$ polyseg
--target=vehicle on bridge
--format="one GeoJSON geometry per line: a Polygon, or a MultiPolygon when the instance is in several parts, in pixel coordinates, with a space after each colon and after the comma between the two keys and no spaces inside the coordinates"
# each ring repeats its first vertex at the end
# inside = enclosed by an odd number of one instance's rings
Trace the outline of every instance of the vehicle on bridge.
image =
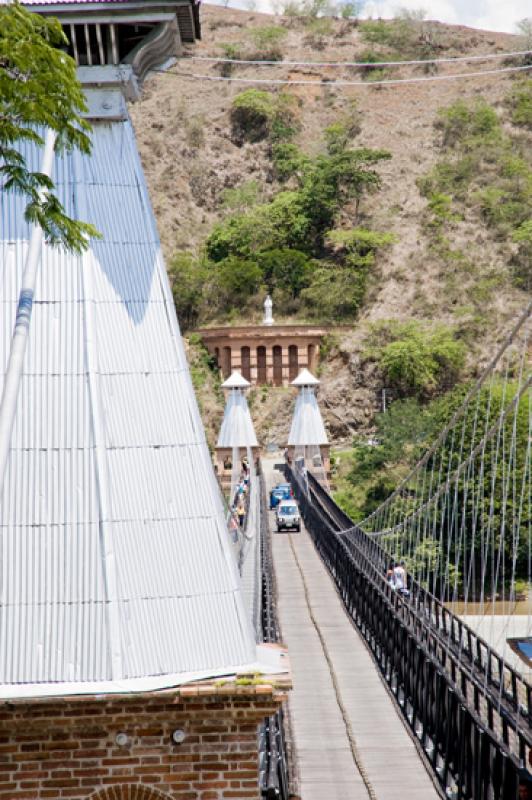
{"type": "Polygon", "coordinates": [[[297,503],[292,499],[288,501],[281,501],[277,507],[276,514],[277,533],[283,530],[294,529],[299,532],[301,529],[301,519],[297,503]]]}
{"type": "Polygon", "coordinates": [[[293,496],[293,492],[290,484],[286,483],[280,483],[273,488],[270,493],[270,509],[272,510],[276,508],[282,500],[290,500],[293,496]]]}

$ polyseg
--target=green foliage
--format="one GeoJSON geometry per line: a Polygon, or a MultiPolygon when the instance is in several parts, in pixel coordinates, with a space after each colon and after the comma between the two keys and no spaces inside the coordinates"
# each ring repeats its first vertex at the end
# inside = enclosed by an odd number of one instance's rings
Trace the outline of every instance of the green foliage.
{"type": "Polygon", "coordinates": [[[347,0],[346,2],[342,2],[339,6],[339,13],[341,18],[345,20],[358,19],[359,16],[363,8],[364,4],[363,2],[358,2],[355,0],[347,0]]]}
{"type": "Polygon", "coordinates": [[[477,143],[478,138],[482,138],[482,143],[486,145],[486,139],[490,137],[499,137],[501,126],[496,111],[482,99],[478,99],[472,106],[463,100],[457,101],[448,107],[439,111],[435,126],[442,134],[442,143],[444,147],[452,147],[459,144],[468,149],[477,143]]]}
{"type": "Polygon", "coordinates": [[[282,92],[278,94],[252,88],[242,92],[233,99],[231,114],[232,135],[235,142],[241,143],[245,141],[257,142],[269,137],[274,141],[279,141],[290,138],[296,132],[295,106],[296,102],[294,96],[282,92]]]}
{"type": "Polygon", "coordinates": [[[257,206],[246,213],[231,216],[225,221],[214,226],[213,230],[207,240],[206,245],[208,256],[214,261],[219,261],[231,255],[236,255],[243,258],[249,258],[259,251],[284,247],[306,250],[310,231],[310,221],[306,213],[300,193],[293,191],[285,191],[277,194],[271,202],[257,206]]]}
{"type": "MultiPolygon", "coordinates": [[[[470,465],[452,485],[453,503],[441,505],[436,530],[444,533],[441,543],[429,536],[421,539],[408,562],[409,572],[427,577],[442,571],[442,565],[450,561],[447,583],[461,590],[463,555],[466,551],[475,561],[472,574],[477,580],[470,588],[473,594],[478,591],[482,575],[487,593],[496,582],[497,559],[484,561],[484,569],[480,570],[481,554],[486,545],[486,528],[489,519],[495,551],[500,547],[507,564],[512,564],[514,537],[520,533],[513,526],[516,519],[529,519],[530,513],[529,500],[518,492],[508,491],[508,460],[500,453],[501,441],[512,443],[512,486],[525,486],[529,427],[528,399],[525,392],[517,404],[517,413],[511,412],[501,424],[500,432],[488,439],[470,465]],[[449,518],[460,508],[460,525],[464,525],[463,541],[445,536],[456,528],[449,518]]],[[[377,415],[375,445],[356,440],[349,458],[352,469],[340,478],[337,498],[355,521],[373,512],[407,475],[462,404],[469,385],[462,384],[424,406],[411,399],[394,401],[385,413],[377,415]]],[[[457,436],[449,435],[438,449],[433,465],[429,459],[426,467],[428,474],[449,475],[471,452],[516,397],[517,385],[495,380],[483,389],[460,418],[457,436]]],[[[528,536],[525,524],[518,540],[516,570],[517,578],[528,578],[528,536]]],[[[395,501],[398,513],[402,504],[405,511],[415,508],[421,499],[416,492],[425,490],[425,483],[420,490],[415,479],[395,501]]],[[[399,535],[384,538],[383,543],[391,553],[401,552],[399,535]]]]}
{"type": "Polygon", "coordinates": [[[532,79],[524,79],[514,86],[507,99],[507,103],[511,112],[511,121],[516,125],[524,127],[528,129],[532,129],[532,79]]]}
{"type": "Polygon", "coordinates": [[[191,253],[177,253],[168,264],[168,274],[170,279],[176,311],[182,328],[185,332],[196,326],[202,310],[205,286],[208,276],[208,267],[202,260],[198,259],[191,253]]]}
{"type": "Polygon", "coordinates": [[[328,40],[333,35],[333,25],[331,19],[324,16],[318,17],[313,14],[307,24],[306,29],[305,44],[317,50],[321,50],[325,48],[328,40]]]}
{"type": "Polygon", "coordinates": [[[262,191],[258,181],[252,180],[237,187],[223,190],[221,195],[222,207],[225,211],[231,212],[235,211],[241,213],[254,206],[260,202],[262,191]]]}
{"type": "Polygon", "coordinates": [[[390,157],[388,152],[365,148],[351,149],[346,145],[358,122],[354,107],[326,135],[329,152],[312,158],[304,154],[291,142],[273,140],[282,137],[274,126],[285,118],[292,105],[291,97],[252,90],[238,95],[236,105],[268,120],[273,160],[277,173],[292,181],[289,190],[280,191],[268,202],[262,201],[259,185],[254,181],[222,192],[222,207],[228,215],[215,225],[206,239],[203,258],[182,257],[174,260],[171,267],[178,310],[187,328],[200,320],[216,319],[220,316],[235,318],[259,312],[258,294],[268,290],[286,314],[305,313],[317,319],[353,318],[364,300],[369,272],[374,267],[376,252],[393,242],[393,236],[360,228],[347,232],[330,230],[339,211],[348,203],[353,202],[355,216],[363,195],[379,188],[380,180],[376,167],[379,162],[390,157]]]}
{"type": "Polygon", "coordinates": [[[40,226],[43,230],[46,240],[77,253],[87,250],[89,237],[100,236],[93,226],[68,217],[54,190],[54,182],[41,173],[30,169],[16,145],[19,141],[43,145],[44,141],[38,130],[47,127],[57,133],[56,152],[77,149],[84,153],[90,153],[90,125],[80,116],[86,109],[84,94],[77,79],[75,62],[59,49],[67,43],[59,22],[31,13],[17,2],[0,7],[0,175],[4,191],[14,191],[26,197],[25,219],[40,226]]]}
{"type": "Polygon", "coordinates": [[[224,306],[238,307],[245,305],[250,296],[257,292],[262,280],[262,271],[256,262],[250,259],[244,259],[231,255],[216,264],[217,287],[221,293],[219,300],[224,306]]]}
{"type": "Polygon", "coordinates": [[[400,60],[400,57],[415,57],[420,59],[429,58],[435,53],[439,44],[439,36],[437,28],[430,22],[424,19],[425,13],[421,10],[410,10],[402,9],[393,20],[368,20],[360,23],[362,38],[369,43],[376,44],[389,49],[388,56],[396,56],[392,60],[400,60]]]}
{"type": "Polygon", "coordinates": [[[333,262],[321,261],[315,270],[309,287],[303,290],[301,295],[307,309],[311,316],[324,321],[331,322],[343,318],[352,318],[356,316],[365,295],[366,283],[366,275],[345,269],[339,269],[333,262]]]}
{"type": "Polygon", "coordinates": [[[277,60],[282,60],[283,55],[281,46],[287,34],[286,28],[275,25],[270,25],[251,29],[250,34],[256,49],[252,57],[256,60],[266,60],[270,61],[277,60]]]}
{"type": "Polygon", "coordinates": [[[268,135],[275,112],[275,96],[267,91],[251,88],[238,94],[232,103],[231,118],[233,136],[237,141],[247,140],[252,142],[259,141],[268,135]]]}
{"type": "Polygon", "coordinates": [[[327,238],[330,243],[339,247],[345,252],[344,264],[348,267],[358,269],[366,269],[374,265],[377,251],[382,249],[394,243],[397,238],[394,234],[373,231],[362,228],[356,228],[352,230],[334,230],[329,233],[327,238]]]}
{"type": "Polygon", "coordinates": [[[390,157],[387,152],[366,149],[348,150],[331,156],[320,156],[303,164],[298,190],[281,192],[269,203],[260,205],[246,213],[233,216],[224,222],[216,225],[207,241],[208,256],[217,262],[232,253],[245,258],[260,250],[283,248],[292,248],[318,255],[321,249],[324,233],[333,222],[335,215],[342,205],[352,199],[358,203],[365,192],[376,190],[381,183],[378,174],[372,167],[381,160],[390,157]]]}
{"type": "Polygon", "coordinates": [[[270,293],[276,288],[280,288],[293,298],[298,297],[301,292],[309,283],[314,267],[312,260],[304,253],[295,249],[281,248],[258,253],[257,260],[261,267],[264,281],[270,293]]]}
{"type": "Polygon", "coordinates": [[[532,220],[527,220],[520,225],[514,232],[512,237],[514,242],[518,245],[518,249],[513,259],[513,273],[514,281],[518,287],[530,291],[532,288],[532,220]]]}
{"type": "Polygon", "coordinates": [[[328,154],[333,155],[345,151],[348,147],[351,141],[361,131],[360,120],[360,116],[354,105],[350,112],[324,129],[324,136],[328,154]]]}
{"type": "MultiPolygon", "coordinates": [[[[519,140],[512,139],[505,130],[495,110],[481,98],[470,102],[461,100],[440,111],[435,125],[441,133],[443,154],[430,173],[418,181],[419,190],[427,198],[431,216],[427,227],[435,234],[433,248],[449,263],[446,253],[452,250],[444,246],[448,242],[443,232],[448,225],[461,219],[460,204],[473,209],[484,222],[492,235],[505,242],[512,241],[516,233],[532,216],[532,168],[527,150],[519,140]]],[[[517,268],[511,274],[517,286],[523,286],[523,276],[526,283],[527,263],[529,252],[525,237],[512,261],[517,268]]],[[[507,102],[510,112],[526,109],[517,98],[522,98],[521,89],[514,87],[507,102]]]]}
{"type": "Polygon", "coordinates": [[[309,159],[295,144],[287,142],[277,142],[272,147],[272,160],[275,167],[277,178],[283,182],[294,176],[301,176],[304,170],[308,168],[309,159]]]}
{"type": "Polygon", "coordinates": [[[406,323],[383,323],[373,328],[373,341],[368,350],[368,354],[377,360],[389,386],[393,388],[402,396],[426,397],[435,392],[456,382],[465,361],[465,349],[463,344],[456,340],[452,331],[443,325],[428,329],[413,321],[406,323]]]}
{"type": "Polygon", "coordinates": [[[219,370],[215,358],[211,355],[206,347],[203,343],[200,336],[196,334],[191,334],[188,338],[189,347],[188,354],[188,358],[192,383],[196,392],[200,392],[207,385],[211,386],[219,400],[223,400],[220,384],[219,370]]]}
{"type": "MultiPolygon", "coordinates": [[[[350,507],[347,512],[355,519],[361,519],[374,511],[392,492],[397,484],[406,474],[411,464],[415,463],[429,441],[436,433],[436,424],[427,408],[420,405],[415,398],[394,401],[385,413],[378,414],[375,419],[376,433],[371,444],[363,439],[355,439],[350,470],[345,477],[345,482],[340,481],[340,491],[349,497],[350,507]],[[359,487],[356,497],[348,490],[352,487],[359,487]]],[[[337,499],[342,500],[342,494],[337,499]]]]}

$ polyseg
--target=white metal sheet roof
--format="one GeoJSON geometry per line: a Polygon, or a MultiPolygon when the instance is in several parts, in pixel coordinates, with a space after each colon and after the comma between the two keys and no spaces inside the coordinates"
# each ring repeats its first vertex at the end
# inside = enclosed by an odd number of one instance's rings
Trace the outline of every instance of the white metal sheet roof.
{"type": "Polygon", "coordinates": [[[288,445],[295,446],[307,446],[327,444],[328,440],[314,390],[307,386],[305,386],[300,389],[297,397],[288,440],[288,445]]]}
{"type": "MultiPolygon", "coordinates": [[[[131,124],[127,121],[94,125],[92,157],[67,153],[56,160],[55,178],[67,209],[94,223],[104,236],[81,258],[50,247],[43,248],[32,321],[6,479],[0,501],[0,697],[161,687],[199,676],[219,675],[257,663],[254,636],[243,602],[238,572],[230,546],[220,497],[195,400],[131,124]]],[[[7,362],[19,287],[29,236],[21,197],[0,193],[0,389],[7,362]]],[[[32,168],[39,169],[40,151],[26,144],[22,147],[32,168]]]]}
{"type": "Polygon", "coordinates": [[[229,393],[227,398],[221,427],[217,443],[217,448],[250,447],[257,447],[258,444],[248,405],[247,400],[242,390],[238,389],[232,389],[229,393]]]}

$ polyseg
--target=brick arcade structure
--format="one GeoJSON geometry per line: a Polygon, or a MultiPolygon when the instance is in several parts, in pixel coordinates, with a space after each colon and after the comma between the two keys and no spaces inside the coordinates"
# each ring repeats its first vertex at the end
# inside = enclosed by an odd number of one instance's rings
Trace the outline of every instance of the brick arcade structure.
{"type": "Polygon", "coordinates": [[[259,797],[257,725],[264,717],[273,713],[285,696],[283,689],[277,689],[271,684],[240,686],[220,681],[141,695],[97,696],[4,702],[0,709],[0,799],[5,800],[43,800],[47,798],[68,798],[100,800],[255,800],[259,797]],[[180,745],[171,738],[174,730],[182,730],[186,736],[180,745]],[[118,734],[125,734],[125,742],[116,743],[118,734]]]}
{"type": "Polygon", "coordinates": [[[215,357],[225,379],[236,369],[253,385],[267,384],[277,386],[288,386],[297,376],[303,367],[315,372],[318,365],[320,341],[328,331],[326,327],[301,324],[292,325],[250,326],[207,328],[197,330],[209,352],[215,357]]]}

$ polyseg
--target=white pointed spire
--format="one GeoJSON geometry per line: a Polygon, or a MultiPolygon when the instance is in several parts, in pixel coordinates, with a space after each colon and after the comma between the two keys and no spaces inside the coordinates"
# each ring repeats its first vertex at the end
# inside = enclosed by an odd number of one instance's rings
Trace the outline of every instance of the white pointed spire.
{"type": "Polygon", "coordinates": [[[292,381],[292,385],[296,387],[311,386],[318,386],[320,383],[319,379],[314,376],[307,368],[303,368],[299,373],[296,379],[292,381]]]}
{"type": "Polygon", "coordinates": [[[250,382],[246,380],[238,370],[233,370],[230,376],[221,385],[221,389],[245,389],[251,386],[250,382]]]}
{"type": "Polygon", "coordinates": [[[238,371],[234,371],[229,378],[222,384],[222,388],[230,389],[227,399],[222,423],[216,448],[258,447],[258,444],[246,397],[243,390],[251,385],[238,371]]]}
{"type": "Polygon", "coordinates": [[[307,369],[303,369],[292,384],[300,389],[296,401],[288,442],[289,446],[301,446],[324,445],[328,444],[328,440],[324,425],[313,388],[321,382],[311,374],[307,369]]]}

